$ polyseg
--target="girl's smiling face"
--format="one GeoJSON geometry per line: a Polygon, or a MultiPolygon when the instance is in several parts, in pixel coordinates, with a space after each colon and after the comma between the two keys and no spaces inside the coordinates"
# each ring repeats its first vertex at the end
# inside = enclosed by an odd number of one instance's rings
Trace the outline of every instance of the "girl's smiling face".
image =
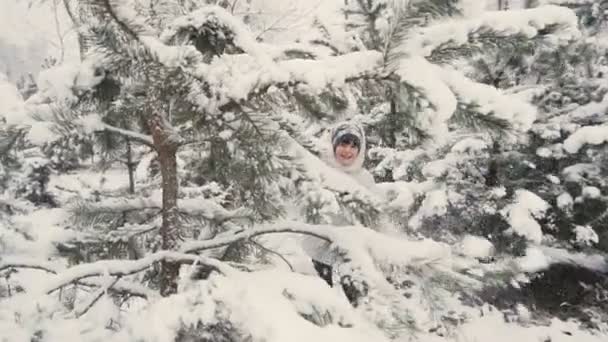
{"type": "Polygon", "coordinates": [[[355,141],[349,139],[345,139],[339,143],[336,147],[335,152],[336,159],[339,164],[343,166],[348,166],[352,165],[355,161],[359,153],[359,148],[355,141]]]}

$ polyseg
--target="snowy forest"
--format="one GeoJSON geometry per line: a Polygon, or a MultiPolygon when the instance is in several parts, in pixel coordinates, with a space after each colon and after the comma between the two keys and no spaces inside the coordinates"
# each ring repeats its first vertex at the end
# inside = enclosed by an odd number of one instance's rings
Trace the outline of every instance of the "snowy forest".
{"type": "Polygon", "coordinates": [[[0,13],[0,342],[62,342],[69,341],[214,342],[463,341],[600,342],[608,338],[608,0],[1,0],[0,13]],[[336,166],[336,134],[341,126],[356,129],[356,164],[347,170],[336,166]]]}

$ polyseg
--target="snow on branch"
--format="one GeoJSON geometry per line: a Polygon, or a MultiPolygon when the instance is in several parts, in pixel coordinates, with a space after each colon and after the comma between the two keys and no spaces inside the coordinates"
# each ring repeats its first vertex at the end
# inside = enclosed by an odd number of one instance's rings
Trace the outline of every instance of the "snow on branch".
{"type": "Polygon", "coordinates": [[[201,30],[204,25],[208,24],[216,29],[224,29],[221,34],[224,39],[229,39],[246,53],[265,63],[271,62],[268,53],[263,49],[263,45],[259,44],[251,32],[242,21],[234,16],[224,8],[216,5],[205,6],[188,14],[175,19],[160,36],[161,41],[168,44],[185,32],[189,36],[189,32],[201,30]]]}
{"type": "MultiPolygon", "coordinates": [[[[83,210],[94,213],[108,213],[129,211],[151,209],[162,209],[162,199],[159,193],[150,197],[128,198],[109,198],[99,202],[87,203],[84,207],[79,205],[79,210],[83,210]]],[[[206,219],[211,220],[224,221],[232,219],[238,219],[250,217],[245,210],[228,210],[212,200],[200,198],[178,199],[178,209],[180,212],[192,215],[199,215],[206,219]]]]}
{"type": "Polygon", "coordinates": [[[414,56],[400,60],[395,73],[402,79],[400,80],[421,92],[424,99],[422,103],[422,114],[417,117],[419,127],[436,138],[444,136],[447,131],[447,122],[454,114],[460,106],[471,104],[476,105],[476,111],[483,115],[492,115],[499,119],[507,120],[514,129],[521,131],[529,130],[537,115],[536,107],[526,102],[509,96],[494,87],[472,81],[457,71],[449,67],[443,67],[433,64],[421,56],[414,56]]]}
{"type": "Polygon", "coordinates": [[[531,9],[504,11],[495,11],[487,12],[473,19],[447,21],[414,31],[412,35],[402,43],[399,49],[404,53],[411,56],[415,55],[428,57],[436,50],[448,44],[452,47],[471,43],[481,39],[480,35],[485,32],[495,33],[497,37],[504,36],[509,36],[521,34],[529,38],[540,35],[559,40],[568,40],[577,38],[580,34],[577,25],[577,16],[572,10],[559,6],[548,5],[531,9]]]}
{"type": "MultiPolygon", "coordinates": [[[[40,270],[55,275],[61,272],[52,263],[33,260],[29,260],[22,257],[16,258],[3,258],[0,262],[0,272],[9,269],[31,269],[40,270]]],[[[132,283],[121,279],[112,285],[110,290],[114,292],[126,294],[147,299],[155,297],[158,294],[146,287],[136,283],[132,283]]],[[[83,280],[76,282],[80,285],[95,287],[99,287],[103,285],[97,280],[83,280]]]]}
{"type": "Polygon", "coordinates": [[[191,39],[193,33],[204,36],[212,34],[224,45],[232,44],[243,52],[265,63],[286,57],[290,54],[306,56],[314,59],[328,55],[327,48],[320,48],[314,44],[299,42],[280,44],[270,44],[257,41],[255,36],[243,21],[235,16],[227,10],[217,5],[208,5],[173,20],[161,34],[159,39],[164,43],[170,45],[182,43],[191,39]],[[217,33],[209,33],[208,28],[221,31],[217,33]]]}
{"type": "Polygon", "coordinates": [[[285,221],[272,224],[262,225],[233,234],[227,233],[213,240],[188,242],[182,245],[181,252],[190,253],[225,246],[235,242],[248,239],[267,234],[292,233],[311,236],[333,244],[349,252],[361,256],[370,254],[375,259],[386,263],[404,265],[415,263],[424,263],[442,260],[447,261],[451,253],[449,246],[429,239],[424,240],[412,241],[380,233],[368,228],[357,226],[314,225],[293,221],[285,221]]]}
{"type": "Polygon", "coordinates": [[[174,262],[184,264],[200,264],[208,266],[225,275],[229,275],[233,270],[231,267],[217,260],[200,256],[169,251],[161,251],[137,260],[103,260],[92,263],[77,265],[59,273],[45,285],[43,292],[49,294],[67,285],[92,277],[102,277],[106,276],[117,277],[122,277],[134,274],[145,270],[154,264],[163,261],[174,262]]]}
{"type": "Polygon", "coordinates": [[[537,108],[531,104],[515,97],[509,96],[497,88],[484,84],[475,82],[469,79],[457,71],[448,67],[438,68],[441,79],[451,90],[456,95],[460,102],[475,104],[478,106],[476,110],[485,115],[493,115],[498,118],[508,121],[513,128],[519,131],[526,131],[530,129],[537,116],[537,108]]]}
{"type": "Polygon", "coordinates": [[[150,54],[154,56],[159,63],[169,67],[179,67],[190,62],[202,61],[200,54],[195,47],[186,45],[180,46],[168,46],[162,43],[158,38],[154,29],[138,18],[137,14],[133,9],[129,7],[130,3],[118,0],[90,0],[97,10],[101,11],[112,19],[129,36],[142,44],[150,54]]]}
{"type": "Polygon", "coordinates": [[[91,114],[78,118],[75,123],[80,126],[87,133],[107,131],[119,134],[138,142],[150,147],[153,147],[153,141],[151,136],[143,134],[133,131],[112,126],[103,122],[101,117],[97,114],[91,114]]]}
{"type": "Polygon", "coordinates": [[[185,242],[181,247],[181,251],[185,253],[192,253],[204,250],[217,248],[229,245],[239,241],[251,239],[261,235],[279,233],[293,233],[309,235],[328,242],[332,242],[333,240],[329,230],[325,227],[308,225],[303,226],[295,222],[291,222],[281,225],[271,225],[240,231],[235,234],[227,233],[210,240],[185,242]]]}
{"type": "MultiPolygon", "coordinates": [[[[320,60],[296,59],[274,62],[265,44],[257,43],[244,24],[224,10],[215,6],[206,6],[196,12],[202,17],[189,15],[176,19],[171,28],[162,35],[163,39],[170,40],[179,29],[188,26],[196,27],[210,20],[220,23],[230,29],[234,35],[234,40],[245,53],[229,55],[225,54],[214,58],[210,65],[203,62],[202,55],[195,47],[190,45],[170,46],[154,35],[141,33],[131,30],[137,40],[166,67],[177,67],[197,79],[208,84],[211,89],[218,89],[219,93],[204,99],[198,99],[200,103],[213,109],[247,100],[257,95],[276,89],[288,89],[296,85],[303,84],[311,87],[313,91],[319,92],[329,86],[339,87],[345,83],[367,78],[378,78],[383,76],[378,74],[382,61],[382,54],[375,51],[361,51],[339,56],[326,57],[320,60]]],[[[128,23],[137,22],[134,13],[118,1],[104,0],[97,0],[109,3],[115,20],[128,28],[128,23]]]]}
{"type": "Polygon", "coordinates": [[[608,142],[608,125],[601,125],[597,126],[589,126],[583,127],[577,130],[566,139],[563,144],[563,148],[569,153],[577,153],[585,144],[594,145],[599,145],[608,142]]]}
{"type": "Polygon", "coordinates": [[[101,127],[106,131],[116,133],[128,138],[132,139],[132,140],[143,144],[152,148],[153,144],[152,137],[148,135],[141,134],[134,131],[128,130],[123,129],[106,124],[103,124],[101,127]]]}
{"type": "Polygon", "coordinates": [[[0,272],[8,269],[15,268],[19,268],[34,269],[44,271],[52,274],[56,274],[55,266],[50,263],[45,263],[35,260],[29,260],[25,258],[5,258],[0,259],[0,272]]]}

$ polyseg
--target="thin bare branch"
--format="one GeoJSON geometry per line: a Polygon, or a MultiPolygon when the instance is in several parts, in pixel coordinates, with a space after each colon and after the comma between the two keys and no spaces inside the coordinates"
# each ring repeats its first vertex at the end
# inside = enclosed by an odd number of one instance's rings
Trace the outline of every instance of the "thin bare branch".
{"type": "Polygon", "coordinates": [[[224,235],[211,240],[191,242],[183,245],[181,251],[185,253],[191,253],[226,246],[242,240],[248,240],[260,235],[279,233],[293,233],[307,235],[315,237],[327,242],[332,242],[333,240],[327,227],[323,226],[314,226],[310,225],[302,226],[302,224],[294,222],[292,227],[289,222],[282,225],[273,225],[240,231],[233,235],[224,235]]]}
{"type": "Polygon", "coordinates": [[[281,254],[271,249],[256,241],[255,240],[254,238],[250,238],[249,241],[250,241],[257,246],[266,252],[277,256],[284,262],[285,262],[292,272],[296,271],[295,270],[291,263],[281,254]]]}
{"type": "Polygon", "coordinates": [[[17,268],[34,269],[44,271],[48,273],[55,274],[57,273],[51,265],[45,265],[41,263],[33,261],[26,261],[11,260],[7,261],[0,261],[0,272],[9,269],[13,268],[17,268]]]}
{"type": "Polygon", "coordinates": [[[119,276],[114,279],[111,283],[98,289],[94,296],[84,308],[75,313],[75,317],[78,318],[87,313],[91,307],[100,300],[103,296],[105,294],[119,281],[121,277],[119,276]]]}
{"type": "Polygon", "coordinates": [[[99,131],[106,131],[116,133],[122,135],[142,144],[153,148],[154,146],[151,136],[124,129],[123,129],[106,124],[103,125],[103,130],[99,131]]]}

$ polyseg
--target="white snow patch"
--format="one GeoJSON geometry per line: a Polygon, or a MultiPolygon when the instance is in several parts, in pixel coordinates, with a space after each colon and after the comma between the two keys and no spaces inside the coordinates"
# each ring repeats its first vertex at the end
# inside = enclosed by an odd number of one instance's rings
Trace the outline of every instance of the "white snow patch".
{"type": "Polygon", "coordinates": [[[488,147],[487,142],[481,139],[477,138],[465,138],[453,145],[450,152],[465,153],[472,153],[486,149],[488,147]]]}
{"type": "Polygon", "coordinates": [[[427,192],[425,197],[420,207],[413,217],[407,222],[409,226],[414,229],[418,229],[421,225],[423,219],[435,216],[440,216],[446,213],[449,202],[447,191],[444,189],[435,189],[427,192]]]}
{"type": "Polygon", "coordinates": [[[595,145],[599,145],[604,143],[608,141],[608,125],[602,125],[598,126],[589,126],[583,127],[577,130],[572,134],[564,141],[563,146],[566,151],[570,153],[576,153],[586,144],[595,145]]]}
{"type": "Polygon", "coordinates": [[[599,243],[599,237],[595,231],[592,227],[587,225],[583,226],[577,225],[574,229],[575,237],[574,242],[579,245],[591,245],[599,243]]]}
{"type": "Polygon", "coordinates": [[[503,214],[511,226],[511,230],[517,234],[525,237],[532,242],[539,244],[542,239],[542,230],[535,218],[541,218],[550,207],[548,203],[535,194],[527,190],[520,189],[515,192],[515,202],[503,209],[503,214]]]}
{"type": "Polygon", "coordinates": [[[578,163],[565,168],[562,170],[562,174],[566,177],[566,179],[570,181],[579,182],[589,177],[595,177],[599,176],[600,172],[600,168],[596,165],[591,163],[578,163]]]}
{"type": "Polygon", "coordinates": [[[481,237],[470,235],[466,235],[461,242],[461,246],[463,254],[470,257],[479,258],[483,258],[488,257],[492,255],[494,251],[494,247],[492,243],[488,239],[481,237]]]}
{"type": "Polygon", "coordinates": [[[585,198],[595,199],[601,197],[601,192],[599,188],[592,186],[584,186],[582,190],[582,196],[585,198]]]}
{"type": "Polygon", "coordinates": [[[518,264],[523,272],[528,272],[533,273],[547,268],[551,263],[549,259],[543,252],[541,249],[534,247],[530,247],[526,249],[526,255],[517,259],[518,264]]]}
{"type": "Polygon", "coordinates": [[[565,192],[564,192],[557,197],[557,207],[563,210],[567,210],[571,208],[574,203],[574,199],[573,198],[569,193],[565,192]]]}
{"type": "Polygon", "coordinates": [[[542,158],[550,158],[552,155],[552,150],[548,148],[544,147],[541,147],[536,150],[536,155],[542,158]]]}

